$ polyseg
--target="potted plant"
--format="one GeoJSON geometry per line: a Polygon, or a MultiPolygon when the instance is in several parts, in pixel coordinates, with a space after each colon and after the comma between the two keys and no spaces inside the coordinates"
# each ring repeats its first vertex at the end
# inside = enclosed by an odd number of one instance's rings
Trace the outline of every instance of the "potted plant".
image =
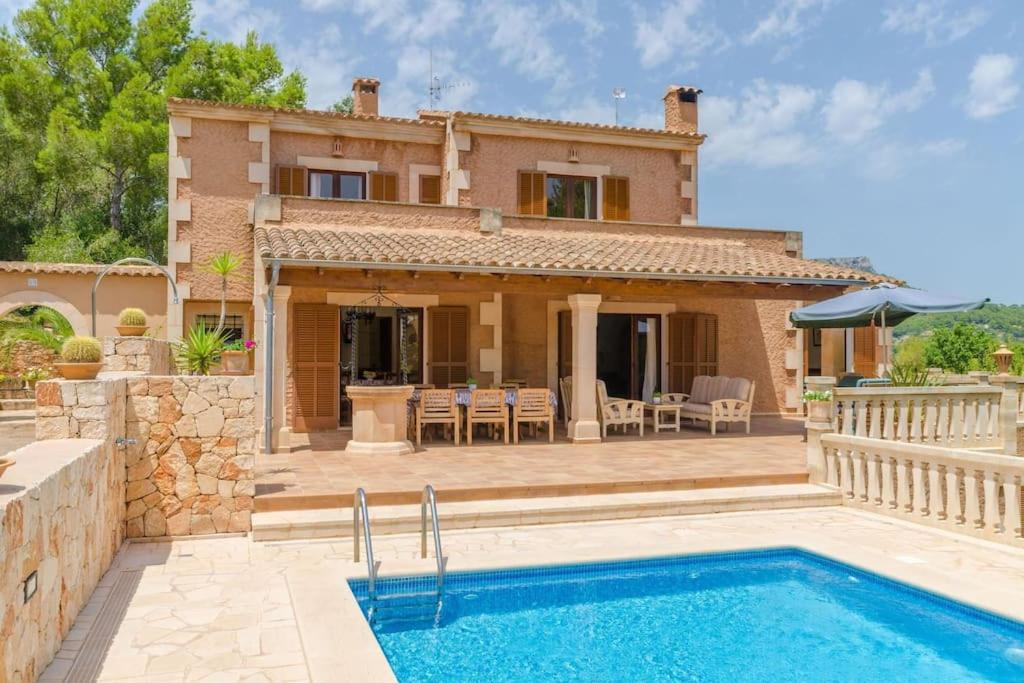
{"type": "Polygon", "coordinates": [[[147,330],[147,320],[145,312],[141,309],[137,308],[124,308],[119,315],[119,323],[116,327],[119,334],[123,336],[143,336],[147,330]]]}
{"type": "Polygon", "coordinates": [[[476,379],[472,377],[468,377],[466,382],[469,389],[473,391],[477,389],[478,384],[476,379]]]}
{"type": "Polygon", "coordinates": [[[256,348],[256,342],[253,340],[243,340],[239,339],[226,344],[221,354],[221,368],[223,374],[238,375],[249,374],[249,364],[250,352],[256,348]]]}
{"type": "Polygon", "coordinates": [[[98,339],[86,336],[73,336],[64,342],[60,356],[62,362],[54,364],[57,369],[65,379],[78,380],[85,380],[94,379],[103,367],[102,356],[102,348],[98,339]]]}
{"type": "Polygon", "coordinates": [[[209,375],[211,368],[220,361],[225,345],[224,335],[223,331],[213,330],[207,330],[203,324],[191,328],[185,338],[175,345],[175,354],[177,366],[187,370],[190,374],[199,375],[209,375]]]}
{"type": "Polygon", "coordinates": [[[662,399],[662,395],[660,391],[655,391],[652,395],[651,402],[656,405],[660,404],[662,399]]]}
{"type": "Polygon", "coordinates": [[[34,390],[36,383],[47,378],[49,374],[44,368],[36,367],[28,369],[22,373],[21,378],[26,384],[29,389],[34,390]]]}
{"type": "Polygon", "coordinates": [[[832,391],[805,391],[802,398],[808,407],[808,418],[813,421],[822,422],[830,421],[832,416],[832,391]]]}

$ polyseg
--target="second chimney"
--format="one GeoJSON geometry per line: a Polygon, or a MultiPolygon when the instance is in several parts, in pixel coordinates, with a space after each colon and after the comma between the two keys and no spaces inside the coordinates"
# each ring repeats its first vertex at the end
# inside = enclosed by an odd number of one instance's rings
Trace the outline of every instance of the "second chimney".
{"type": "Polygon", "coordinates": [[[378,102],[380,81],[374,78],[358,77],[353,80],[352,90],[353,104],[353,113],[357,115],[379,116],[378,102]]]}
{"type": "Polygon", "coordinates": [[[688,86],[679,86],[673,85],[668,88],[664,97],[665,117],[665,129],[674,132],[698,133],[698,95],[702,93],[700,89],[688,86]]]}

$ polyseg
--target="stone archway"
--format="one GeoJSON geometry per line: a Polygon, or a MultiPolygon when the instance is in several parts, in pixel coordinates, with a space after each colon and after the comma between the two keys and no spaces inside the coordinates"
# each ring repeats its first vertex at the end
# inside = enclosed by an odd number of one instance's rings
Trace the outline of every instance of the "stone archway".
{"type": "Polygon", "coordinates": [[[48,291],[36,289],[37,290],[24,290],[13,292],[0,296],[0,315],[27,306],[44,306],[52,309],[63,315],[71,325],[76,335],[84,335],[89,334],[90,327],[88,318],[72,304],[65,299],[48,291]]]}

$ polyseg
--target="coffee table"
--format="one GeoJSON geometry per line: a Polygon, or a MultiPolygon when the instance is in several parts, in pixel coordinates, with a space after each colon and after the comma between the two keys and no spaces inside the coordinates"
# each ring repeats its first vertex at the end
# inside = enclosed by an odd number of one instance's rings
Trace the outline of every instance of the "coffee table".
{"type": "Polygon", "coordinates": [[[652,413],[653,428],[655,432],[666,430],[680,431],[680,405],[676,404],[656,403],[645,402],[645,410],[652,413]],[[673,416],[669,419],[665,419],[669,416],[673,416]]]}

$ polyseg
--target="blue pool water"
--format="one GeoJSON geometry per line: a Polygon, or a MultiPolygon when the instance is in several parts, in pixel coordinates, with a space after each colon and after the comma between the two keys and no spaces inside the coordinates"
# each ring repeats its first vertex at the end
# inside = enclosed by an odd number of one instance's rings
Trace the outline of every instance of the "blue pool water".
{"type": "MultiPolygon", "coordinates": [[[[730,681],[1024,681],[1024,625],[922,591],[798,549],[769,550],[585,565],[450,574],[440,623],[426,617],[374,625],[375,634],[399,681],[730,681]]],[[[434,580],[429,576],[379,580],[379,594],[429,590],[434,580]]],[[[366,580],[349,582],[366,614],[366,580]]]]}

